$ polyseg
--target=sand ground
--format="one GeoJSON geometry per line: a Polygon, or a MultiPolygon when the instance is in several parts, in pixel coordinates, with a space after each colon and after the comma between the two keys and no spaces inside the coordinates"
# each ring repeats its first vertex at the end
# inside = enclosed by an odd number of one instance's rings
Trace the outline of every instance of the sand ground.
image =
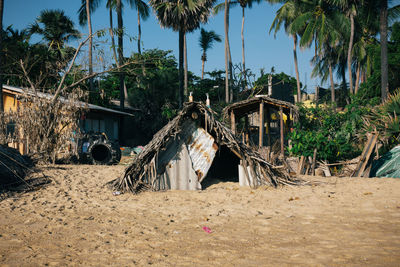
{"type": "Polygon", "coordinates": [[[146,192],[138,195],[124,194],[115,196],[104,184],[123,173],[124,166],[113,166],[64,165],[41,168],[52,180],[51,184],[42,189],[3,200],[0,204],[0,266],[63,266],[67,265],[98,266],[104,265],[119,266],[145,265],[168,266],[400,266],[400,179],[314,178],[325,183],[314,186],[251,189],[239,187],[236,183],[217,183],[202,191],[146,192]],[[203,227],[211,228],[211,233],[204,231],[203,227]]]}

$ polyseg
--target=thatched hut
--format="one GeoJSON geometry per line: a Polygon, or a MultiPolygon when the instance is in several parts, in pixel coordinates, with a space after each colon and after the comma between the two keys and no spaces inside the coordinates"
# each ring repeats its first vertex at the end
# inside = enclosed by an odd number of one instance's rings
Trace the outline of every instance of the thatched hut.
{"type": "Polygon", "coordinates": [[[214,117],[213,111],[200,102],[187,103],[176,117],[159,131],[127,168],[123,176],[113,181],[113,189],[124,192],[129,191],[136,193],[142,190],[166,190],[170,189],[197,190],[202,188],[203,181],[209,179],[208,174],[210,169],[218,169],[227,172],[233,169],[239,174],[237,178],[244,180],[243,184],[247,184],[253,187],[264,185],[276,186],[280,184],[293,184],[297,182],[290,179],[287,169],[280,167],[275,167],[266,161],[256,152],[245,145],[226,127],[214,117]],[[216,159],[220,153],[226,153],[218,160],[216,159]]]}

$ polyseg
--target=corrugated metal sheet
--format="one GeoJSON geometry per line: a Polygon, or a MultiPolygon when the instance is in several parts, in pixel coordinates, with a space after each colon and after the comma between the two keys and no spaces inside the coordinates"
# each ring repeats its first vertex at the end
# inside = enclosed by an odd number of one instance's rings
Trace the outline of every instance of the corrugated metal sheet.
{"type": "Polygon", "coordinates": [[[154,186],[154,190],[163,190],[167,189],[180,190],[200,190],[201,186],[200,182],[205,178],[211,166],[218,148],[214,142],[214,138],[203,129],[199,127],[192,121],[186,121],[182,126],[183,130],[179,136],[168,144],[164,150],[160,152],[157,162],[157,168],[158,178],[154,186]]]}
{"type": "Polygon", "coordinates": [[[187,133],[186,142],[191,160],[193,165],[193,168],[198,178],[199,183],[204,179],[208,172],[211,166],[218,148],[214,141],[214,138],[202,128],[198,127],[192,122],[186,126],[187,133]]]}
{"type": "Polygon", "coordinates": [[[201,190],[201,185],[198,180],[195,172],[192,167],[192,162],[185,144],[183,144],[179,153],[171,160],[166,168],[166,170],[163,175],[165,180],[169,181],[169,188],[173,190],[201,190]]]}

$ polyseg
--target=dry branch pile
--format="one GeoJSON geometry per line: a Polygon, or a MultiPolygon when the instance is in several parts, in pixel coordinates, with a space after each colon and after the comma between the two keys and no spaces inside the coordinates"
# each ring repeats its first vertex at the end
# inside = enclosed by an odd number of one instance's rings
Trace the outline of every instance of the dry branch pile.
{"type": "Polygon", "coordinates": [[[298,184],[300,181],[290,178],[288,171],[284,168],[278,168],[267,162],[255,151],[248,147],[235,137],[231,130],[229,129],[220,122],[216,120],[211,110],[201,103],[195,102],[190,103],[186,103],[178,115],[169,123],[156,133],[151,141],[147,144],[142,152],[135,158],[130,166],[125,171],[123,176],[112,181],[112,185],[115,190],[126,192],[128,191],[136,193],[142,190],[155,190],[154,182],[158,177],[156,162],[158,161],[158,154],[161,149],[165,148],[168,142],[175,140],[183,130],[182,126],[185,121],[191,119],[193,112],[198,113],[205,122],[205,130],[214,137],[215,141],[219,146],[225,145],[235,154],[239,157],[245,170],[249,169],[249,172],[245,171],[244,172],[248,180],[250,175],[255,178],[253,186],[264,185],[277,186],[281,184],[298,184]]]}
{"type": "Polygon", "coordinates": [[[38,93],[27,90],[20,98],[21,107],[15,112],[6,112],[1,115],[5,119],[0,125],[0,138],[1,144],[6,144],[12,142],[21,143],[25,145],[28,153],[36,160],[46,162],[55,162],[56,158],[56,154],[66,146],[72,138],[74,138],[79,130],[78,123],[78,117],[85,104],[79,101],[82,96],[81,90],[76,89],[68,94],[68,98],[60,97],[55,100],[51,94],[38,93]],[[10,123],[12,123],[12,131],[10,131],[10,123]]]}
{"type": "Polygon", "coordinates": [[[29,174],[32,169],[33,165],[32,161],[27,157],[21,155],[17,150],[0,144],[0,187],[6,187],[17,184],[24,183],[25,181],[25,177],[29,174]]]}

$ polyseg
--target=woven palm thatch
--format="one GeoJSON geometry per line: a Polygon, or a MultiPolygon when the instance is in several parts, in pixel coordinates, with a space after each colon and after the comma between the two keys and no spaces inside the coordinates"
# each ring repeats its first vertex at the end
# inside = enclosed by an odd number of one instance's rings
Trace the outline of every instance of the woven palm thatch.
{"type": "Polygon", "coordinates": [[[253,187],[261,185],[268,185],[276,187],[281,184],[296,184],[299,182],[290,178],[288,171],[283,167],[278,168],[267,162],[255,151],[248,147],[235,137],[231,130],[215,119],[212,111],[203,104],[198,102],[185,103],[183,108],[175,118],[154,135],[153,139],[146,145],[144,149],[133,161],[126,169],[124,175],[112,182],[114,190],[137,193],[143,190],[156,190],[155,183],[161,174],[157,172],[158,153],[170,142],[177,139],[178,135],[183,131],[183,125],[185,121],[194,119],[204,122],[203,127],[214,139],[218,146],[225,145],[241,159],[241,163],[244,168],[245,175],[248,181],[250,176],[254,179],[253,187]]]}

